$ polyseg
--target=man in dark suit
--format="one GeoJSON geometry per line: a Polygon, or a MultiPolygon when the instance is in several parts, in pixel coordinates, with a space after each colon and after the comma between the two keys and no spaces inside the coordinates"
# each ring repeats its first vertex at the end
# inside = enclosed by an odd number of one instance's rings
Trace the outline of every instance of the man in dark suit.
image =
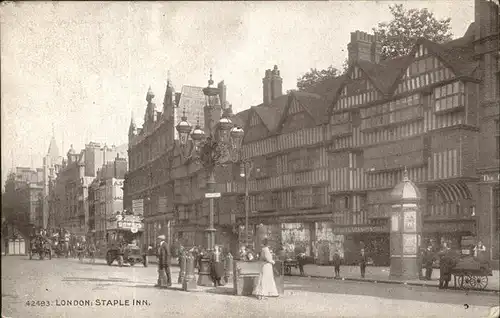
{"type": "Polygon", "coordinates": [[[168,288],[172,285],[171,280],[170,265],[171,259],[171,255],[170,250],[166,241],[165,235],[160,235],[157,239],[159,243],[158,260],[158,279],[156,287],[164,288],[168,288]]]}
{"type": "Polygon", "coordinates": [[[452,270],[456,263],[454,258],[450,249],[445,245],[443,249],[440,253],[441,258],[440,259],[440,272],[439,289],[444,289],[448,288],[449,283],[451,279],[451,274],[452,270]]]}
{"type": "Polygon", "coordinates": [[[432,276],[432,272],[433,268],[432,269],[434,258],[434,254],[432,250],[432,247],[429,245],[425,251],[423,253],[423,263],[425,270],[425,279],[427,280],[431,280],[432,276]]]}

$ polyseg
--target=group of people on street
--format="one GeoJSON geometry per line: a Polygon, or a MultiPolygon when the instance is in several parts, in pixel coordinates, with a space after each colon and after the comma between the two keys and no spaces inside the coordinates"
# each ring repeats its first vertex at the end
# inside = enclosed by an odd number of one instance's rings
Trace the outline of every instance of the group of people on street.
{"type": "MultiPolygon", "coordinates": [[[[259,276],[254,289],[253,293],[258,299],[262,299],[266,297],[278,297],[278,293],[274,278],[274,273],[273,266],[275,262],[268,244],[268,240],[264,239],[262,243],[262,248],[258,259],[262,262],[259,276]]],[[[155,287],[162,288],[167,288],[172,287],[171,268],[172,251],[167,242],[164,234],[157,237],[158,247],[157,253],[158,259],[158,278],[155,287]]],[[[215,246],[210,256],[210,274],[215,287],[222,285],[222,280],[224,276],[224,256],[220,246],[215,246]]],[[[255,260],[256,256],[249,246],[240,251],[240,260],[251,261],[255,260]]],[[[206,253],[194,248],[186,252],[194,254],[193,255],[199,262],[206,253]]],[[[200,263],[196,261],[198,269],[201,269],[200,263]]],[[[186,253],[183,250],[181,252],[186,253]]]]}

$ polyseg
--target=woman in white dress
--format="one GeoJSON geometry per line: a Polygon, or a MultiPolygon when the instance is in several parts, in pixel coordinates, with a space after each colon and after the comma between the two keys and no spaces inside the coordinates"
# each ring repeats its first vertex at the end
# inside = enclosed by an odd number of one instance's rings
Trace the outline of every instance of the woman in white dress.
{"type": "Polygon", "coordinates": [[[258,280],[256,285],[254,288],[253,293],[258,299],[262,299],[264,297],[278,297],[278,293],[274,279],[273,266],[274,262],[270,251],[268,245],[268,241],[266,237],[262,243],[263,245],[260,256],[260,261],[264,262],[261,268],[258,280]]]}

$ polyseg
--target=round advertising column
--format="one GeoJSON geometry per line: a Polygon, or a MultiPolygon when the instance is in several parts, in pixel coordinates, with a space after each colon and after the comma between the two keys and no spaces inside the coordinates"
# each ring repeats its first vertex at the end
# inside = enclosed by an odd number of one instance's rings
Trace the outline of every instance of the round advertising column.
{"type": "Polygon", "coordinates": [[[418,254],[422,229],[422,215],[418,204],[421,198],[420,193],[416,185],[409,180],[406,169],[405,168],[403,179],[391,192],[392,206],[391,212],[390,251],[391,255],[390,270],[390,279],[399,280],[409,280],[418,279],[420,270],[418,263],[418,254]]]}

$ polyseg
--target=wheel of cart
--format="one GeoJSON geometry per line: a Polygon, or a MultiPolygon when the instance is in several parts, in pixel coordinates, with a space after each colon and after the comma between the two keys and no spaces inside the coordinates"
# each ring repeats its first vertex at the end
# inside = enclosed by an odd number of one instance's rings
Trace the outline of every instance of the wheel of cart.
{"type": "Polygon", "coordinates": [[[469,272],[454,272],[455,280],[455,287],[462,289],[476,289],[483,290],[487,287],[488,283],[488,278],[487,274],[480,272],[474,271],[469,272]]]}
{"type": "Polygon", "coordinates": [[[464,272],[459,272],[454,274],[455,279],[454,283],[456,288],[457,287],[460,289],[473,289],[474,287],[474,277],[468,273],[464,272]]]}
{"type": "Polygon", "coordinates": [[[473,276],[474,282],[474,287],[477,289],[483,290],[487,287],[488,283],[488,277],[484,275],[485,276],[473,276]]]}

